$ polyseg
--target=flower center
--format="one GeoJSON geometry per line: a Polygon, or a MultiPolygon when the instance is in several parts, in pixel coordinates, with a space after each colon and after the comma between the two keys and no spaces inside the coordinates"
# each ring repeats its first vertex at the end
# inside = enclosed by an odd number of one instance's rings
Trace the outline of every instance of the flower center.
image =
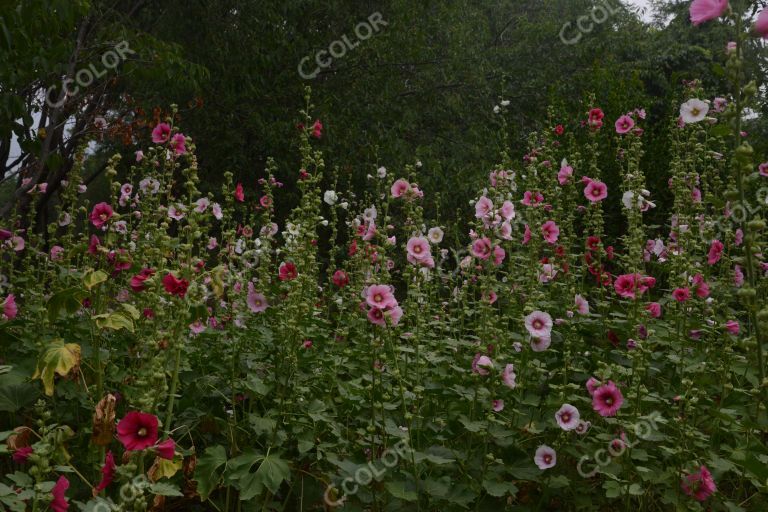
{"type": "Polygon", "coordinates": [[[138,436],[143,437],[147,436],[147,429],[143,427],[139,429],[137,433],[138,436]]]}
{"type": "Polygon", "coordinates": [[[561,416],[561,420],[565,423],[567,423],[570,421],[571,417],[569,413],[563,413],[561,416]]]}
{"type": "Polygon", "coordinates": [[[691,114],[694,116],[698,116],[700,114],[700,110],[698,108],[694,108],[691,110],[691,114]]]}
{"type": "Polygon", "coordinates": [[[606,405],[610,406],[612,405],[614,401],[612,397],[608,397],[604,400],[606,405]]]}
{"type": "Polygon", "coordinates": [[[374,297],[374,301],[378,303],[378,302],[382,302],[383,298],[381,294],[375,294],[374,297]]]}
{"type": "Polygon", "coordinates": [[[548,464],[551,462],[552,458],[552,456],[548,454],[546,455],[544,455],[543,459],[546,464],[548,464]]]}
{"type": "Polygon", "coordinates": [[[538,320],[534,320],[533,325],[534,328],[536,329],[540,329],[544,326],[543,325],[542,321],[537,319],[538,320]]]}

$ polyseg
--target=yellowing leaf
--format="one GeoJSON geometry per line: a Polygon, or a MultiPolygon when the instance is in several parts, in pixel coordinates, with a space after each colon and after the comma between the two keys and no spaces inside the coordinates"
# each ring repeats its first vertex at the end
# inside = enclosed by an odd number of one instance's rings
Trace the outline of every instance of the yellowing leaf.
{"type": "Polygon", "coordinates": [[[173,461],[157,457],[156,458],[148,473],[150,481],[155,482],[163,478],[171,478],[182,468],[183,458],[181,455],[176,455],[173,461]]]}
{"type": "Polygon", "coordinates": [[[52,342],[38,361],[36,370],[33,379],[40,378],[43,382],[46,395],[52,396],[54,391],[54,380],[55,374],[65,377],[71,370],[79,366],[81,358],[81,349],[79,345],[70,343],[65,343],[60,338],[52,342]]]}
{"type": "Polygon", "coordinates": [[[108,280],[108,275],[104,272],[100,270],[96,270],[98,271],[91,272],[85,275],[83,279],[84,284],[89,291],[94,287],[108,280]]]}
{"type": "Polygon", "coordinates": [[[113,330],[126,329],[131,332],[134,332],[134,324],[133,319],[121,312],[116,312],[114,313],[97,315],[93,316],[97,326],[102,329],[111,329],[113,330]]]}

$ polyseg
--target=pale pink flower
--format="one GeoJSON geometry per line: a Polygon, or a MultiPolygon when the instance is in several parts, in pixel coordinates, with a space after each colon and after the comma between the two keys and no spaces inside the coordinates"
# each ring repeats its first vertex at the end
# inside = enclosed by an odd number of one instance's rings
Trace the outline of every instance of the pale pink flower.
{"type": "Polygon", "coordinates": [[[534,311],[525,317],[524,322],[526,328],[531,336],[536,337],[550,337],[553,324],[552,318],[548,313],[540,311],[534,311]]]}
{"type": "Polygon", "coordinates": [[[397,306],[397,302],[394,296],[392,287],[388,285],[371,285],[366,290],[366,302],[370,307],[375,308],[384,309],[397,306]]]}
{"type": "Polygon", "coordinates": [[[264,295],[256,291],[254,284],[250,281],[248,284],[247,300],[246,300],[249,310],[254,313],[259,313],[265,311],[268,307],[268,303],[264,295]]]}
{"type": "Polygon", "coordinates": [[[211,206],[213,215],[217,220],[221,220],[223,217],[223,212],[221,206],[217,203],[213,203],[211,206]]]}
{"type": "Polygon", "coordinates": [[[60,261],[63,257],[64,248],[58,245],[55,245],[51,248],[50,253],[50,259],[53,261],[60,261]]]}
{"type": "Polygon", "coordinates": [[[504,408],[504,401],[501,399],[496,399],[492,401],[492,408],[494,412],[501,412],[504,408]]]}
{"type": "Polygon", "coordinates": [[[574,170],[571,166],[567,165],[561,167],[559,171],[557,176],[559,184],[563,186],[569,183],[573,175],[574,170]]]}
{"type": "Polygon", "coordinates": [[[201,213],[205,212],[210,205],[210,201],[206,198],[205,197],[201,197],[195,202],[195,206],[194,210],[199,213],[201,213]]]}
{"type": "Polygon", "coordinates": [[[484,219],[489,217],[493,211],[493,204],[491,200],[485,196],[482,196],[475,205],[475,214],[476,218],[484,219]]]}
{"type": "Polygon", "coordinates": [[[502,373],[501,379],[504,384],[511,389],[514,389],[516,386],[516,375],[514,371],[514,367],[513,364],[507,364],[504,369],[502,373]]]}
{"type": "Polygon", "coordinates": [[[595,377],[591,377],[587,380],[586,385],[586,387],[590,395],[590,396],[594,396],[595,391],[600,387],[600,381],[598,381],[595,377]]]}
{"type": "Polygon", "coordinates": [[[504,201],[501,208],[500,208],[499,212],[501,216],[504,220],[509,221],[514,219],[516,215],[514,204],[510,201],[504,201]]]}
{"type": "Polygon", "coordinates": [[[506,254],[505,250],[501,247],[497,245],[492,249],[493,259],[494,265],[499,266],[504,261],[506,254]]]}
{"type": "Polygon", "coordinates": [[[725,247],[723,243],[718,240],[715,240],[711,243],[708,255],[708,265],[714,265],[719,262],[722,257],[723,252],[725,247]]]}
{"type": "Polygon", "coordinates": [[[581,295],[577,294],[575,297],[575,304],[577,312],[582,315],[588,315],[590,311],[589,304],[587,300],[581,295]]]}
{"type": "Polygon", "coordinates": [[[431,251],[429,242],[424,236],[416,236],[410,238],[407,243],[406,246],[407,253],[409,257],[417,261],[421,261],[431,257],[431,251]]]}
{"type": "Polygon", "coordinates": [[[734,285],[737,287],[741,287],[743,286],[745,277],[741,267],[739,265],[735,265],[734,274],[734,279],[733,277],[734,285]]]}
{"type": "Polygon", "coordinates": [[[403,311],[400,306],[396,306],[384,311],[384,315],[387,320],[388,318],[390,325],[397,326],[400,320],[403,315],[403,311]]]}
{"type": "Polygon", "coordinates": [[[567,431],[574,430],[578,425],[580,418],[580,414],[577,408],[567,403],[562,405],[560,409],[555,414],[555,418],[558,425],[562,430],[567,431]]]}
{"type": "Polygon", "coordinates": [[[546,350],[550,347],[551,343],[551,336],[532,336],[530,342],[531,349],[535,352],[542,352],[546,350]]]}
{"type": "Polygon", "coordinates": [[[475,356],[471,365],[473,373],[485,376],[489,374],[489,370],[493,368],[493,362],[488,356],[482,355],[478,353],[475,356]]]}
{"type": "Polygon", "coordinates": [[[491,243],[489,239],[485,237],[479,238],[472,243],[471,248],[471,253],[476,257],[483,260],[487,260],[491,254],[491,243]]]}
{"type": "Polygon", "coordinates": [[[400,178],[394,182],[392,186],[390,191],[393,198],[399,198],[411,190],[411,186],[407,180],[400,178]]]}
{"type": "Polygon", "coordinates": [[[723,15],[728,8],[729,7],[728,0],[693,0],[689,8],[691,22],[695,25],[699,25],[703,23],[717,18],[723,15]]]}
{"type": "Polygon", "coordinates": [[[557,459],[556,453],[554,449],[546,445],[542,445],[536,450],[534,460],[535,464],[537,465],[539,469],[544,470],[554,467],[556,465],[557,459]]]}

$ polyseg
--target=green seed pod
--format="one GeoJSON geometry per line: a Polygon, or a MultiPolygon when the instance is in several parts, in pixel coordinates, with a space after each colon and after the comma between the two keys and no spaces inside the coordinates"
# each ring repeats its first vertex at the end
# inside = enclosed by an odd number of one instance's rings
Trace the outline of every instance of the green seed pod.
{"type": "Polygon", "coordinates": [[[733,201],[734,200],[738,200],[740,196],[739,191],[734,189],[729,189],[724,194],[726,198],[733,201]]]}
{"type": "Polygon", "coordinates": [[[766,224],[765,220],[761,219],[754,219],[747,224],[748,228],[753,231],[760,231],[766,228],[766,224]]]}

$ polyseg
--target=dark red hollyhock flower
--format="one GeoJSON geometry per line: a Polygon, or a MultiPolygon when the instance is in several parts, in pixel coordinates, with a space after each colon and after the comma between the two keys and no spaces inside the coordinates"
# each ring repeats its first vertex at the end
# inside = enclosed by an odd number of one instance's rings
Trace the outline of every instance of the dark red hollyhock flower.
{"type": "Polygon", "coordinates": [[[357,240],[353,240],[349,247],[348,252],[348,254],[350,257],[355,255],[357,252],[357,248],[358,248],[357,244],[357,240]]]}
{"type": "Polygon", "coordinates": [[[145,308],[142,313],[145,318],[148,319],[153,319],[155,315],[153,310],[150,308],[145,308]]]}
{"type": "Polygon", "coordinates": [[[244,202],[244,192],[242,183],[237,183],[234,194],[235,199],[239,202],[244,202]]]}
{"type": "Polygon", "coordinates": [[[18,449],[13,453],[12,457],[13,461],[20,464],[26,462],[29,457],[34,451],[32,447],[26,446],[27,447],[22,447],[18,449]]]}
{"type": "Polygon", "coordinates": [[[5,229],[0,228],[0,241],[4,241],[8,240],[13,236],[12,232],[5,229]]]}
{"type": "Polygon", "coordinates": [[[117,437],[127,451],[140,451],[155,445],[158,438],[158,418],[151,414],[134,411],[127,414],[117,425],[117,437]]]}
{"type": "Polygon", "coordinates": [[[600,238],[596,236],[589,236],[587,239],[587,249],[590,251],[596,251],[600,242],[600,238]]]}
{"type": "Polygon", "coordinates": [[[96,493],[99,493],[112,483],[116,473],[116,465],[112,451],[108,451],[106,455],[104,464],[101,469],[102,479],[97,486],[94,487],[96,493]]]}
{"type": "Polygon", "coordinates": [[[66,499],[65,494],[70,485],[68,479],[62,475],[59,478],[51,491],[53,498],[50,504],[50,509],[54,512],[67,512],[69,505],[66,499]]]}
{"type": "Polygon", "coordinates": [[[609,340],[614,347],[618,347],[620,341],[617,335],[611,330],[609,330],[607,335],[609,340]]]}
{"type": "Polygon", "coordinates": [[[321,138],[323,129],[323,125],[321,121],[320,120],[316,120],[313,125],[312,128],[312,137],[319,139],[321,138]]]}
{"type": "Polygon", "coordinates": [[[588,123],[591,128],[596,130],[601,128],[603,125],[603,121],[604,115],[603,111],[599,108],[594,108],[590,110],[589,115],[588,123]]]}
{"type": "Polygon", "coordinates": [[[564,127],[562,124],[558,124],[554,129],[554,133],[559,136],[563,135],[564,131],[564,127]]]}
{"type": "Polygon", "coordinates": [[[99,239],[96,235],[92,235],[90,239],[90,241],[88,249],[88,253],[95,256],[98,252],[98,248],[101,244],[99,239]]]}
{"type": "Polygon", "coordinates": [[[349,278],[346,272],[342,270],[336,270],[333,275],[332,281],[337,287],[342,288],[349,284],[349,278]]]}
{"type": "Polygon", "coordinates": [[[137,293],[144,291],[146,288],[145,281],[150,278],[154,275],[156,271],[150,268],[143,268],[140,273],[132,277],[130,281],[130,286],[133,291],[137,293]]]}
{"type": "Polygon", "coordinates": [[[188,288],[189,284],[187,280],[182,278],[178,278],[171,273],[168,273],[163,277],[162,282],[165,289],[167,293],[178,296],[180,298],[184,298],[188,288]]]}
{"type": "Polygon", "coordinates": [[[299,172],[299,178],[302,182],[303,181],[307,179],[310,178],[310,174],[304,169],[301,169],[299,172]]]}
{"type": "Polygon", "coordinates": [[[104,224],[106,224],[113,215],[113,211],[110,205],[104,202],[102,202],[95,205],[89,217],[92,224],[97,228],[102,228],[104,224]]]}
{"type": "Polygon", "coordinates": [[[290,262],[283,262],[279,268],[279,279],[282,281],[289,281],[295,279],[298,275],[296,267],[294,263],[290,262]]]}
{"type": "Polygon", "coordinates": [[[119,249],[116,251],[110,251],[107,255],[107,261],[112,264],[116,273],[129,269],[132,265],[128,253],[125,249],[119,249]]]}

